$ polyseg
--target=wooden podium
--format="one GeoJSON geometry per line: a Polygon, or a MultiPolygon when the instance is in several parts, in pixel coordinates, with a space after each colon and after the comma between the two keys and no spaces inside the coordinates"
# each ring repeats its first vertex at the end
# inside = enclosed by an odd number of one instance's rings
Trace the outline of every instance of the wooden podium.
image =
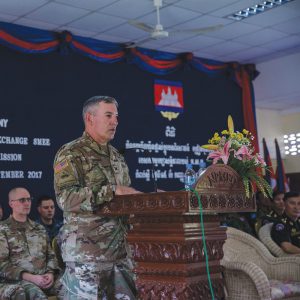
{"type": "Polygon", "coordinates": [[[223,254],[222,247],[226,238],[225,228],[220,226],[218,213],[255,211],[255,199],[246,198],[242,181],[238,174],[231,168],[225,165],[214,165],[209,167],[196,183],[195,189],[200,196],[204,221],[202,226],[200,220],[200,210],[197,197],[192,192],[180,191],[119,196],[102,208],[99,214],[104,215],[128,215],[131,228],[128,233],[127,240],[130,246],[135,264],[136,285],[140,299],[179,299],[185,300],[200,299],[205,300],[212,299],[208,282],[202,235],[204,229],[209,263],[210,275],[215,298],[220,300],[224,298],[222,271],[220,264],[223,254]]]}

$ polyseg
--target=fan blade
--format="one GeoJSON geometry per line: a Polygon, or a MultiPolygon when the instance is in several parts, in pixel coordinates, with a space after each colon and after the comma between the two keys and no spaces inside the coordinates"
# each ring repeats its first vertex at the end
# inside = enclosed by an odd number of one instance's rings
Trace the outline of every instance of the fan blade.
{"type": "Polygon", "coordinates": [[[121,43],[121,46],[128,49],[135,48],[137,46],[135,42],[124,42],[126,43],[121,43]]]}
{"type": "Polygon", "coordinates": [[[145,23],[140,22],[133,20],[128,20],[128,23],[131,25],[135,26],[135,27],[147,32],[151,32],[154,30],[154,26],[153,28],[152,26],[145,23]]]}
{"type": "Polygon", "coordinates": [[[187,33],[201,34],[209,32],[212,32],[217,30],[223,27],[224,25],[221,24],[213,26],[207,27],[206,27],[195,29],[175,30],[171,32],[174,33],[187,33]]]}

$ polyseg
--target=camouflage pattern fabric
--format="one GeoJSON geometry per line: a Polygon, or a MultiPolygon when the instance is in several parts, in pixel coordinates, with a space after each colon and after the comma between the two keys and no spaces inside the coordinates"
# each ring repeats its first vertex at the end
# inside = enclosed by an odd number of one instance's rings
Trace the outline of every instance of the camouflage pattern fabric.
{"type": "Polygon", "coordinates": [[[74,263],[68,263],[62,281],[67,290],[64,297],[64,300],[75,300],[86,299],[90,300],[105,299],[117,299],[128,300],[135,299],[135,288],[132,274],[125,260],[114,263],[90,264],[74,263]]]}
{"type": "Polygon", "coordinates": [[[0,283],[0,294],[1,300],[12,300],[10,299],[19,300],[24,300],[28,299],[33,300],[47,300],[48,298],[44,292],[38,287],[32,283],[23,280],[18,283],[14,284],[6,284],[0,283]]]}
{"type": "MultiPolygon", "coordinates": [[[[56,273],[59,271],[55,255],[51,249],[46,231],[43,226],[36,223],[29,219],[24,223],[15,221],[12,216],[0,223],[0,299],[47,299],[44,292],[38,287],[33,284],[21,279],[22,272],[28,272],[32,274],[37,274],[41,275],[49,272],[56,273]]],[[[54,291],[49,292],[54,294],[54,291]]]]}
{"type": "MultiPolygon", "coordinates": [[[[112,217],[99,217],[94,213],[103,203],[113,200],[115,185],[130,186],[130,180],[128,168],[123,158],[112,145],[103,146],[98,144],[85,132],[82,137],[63,146],[56,155],[54,165],[54,185],[58,204],[64,213],[64,224],[60,231],[60,236],[63,260],[68,264],[63,279],[63,283],[70,293],[77,293],[77,286],[79,282],[73,274],[73,263],[82,264],[83,270],[78,269],[78,273],[90,268],[90,264],[95,265],[94,279],[93,292],[87,282],[90,278],[85,281],[85,276],[81,275],[82,293],[86,289],[87,294],[97,295],[102,284],[100,279],[106,277],[100,266],[108,262],[112,270],[117,262],[127,258],[125,241],[126,227],[122,218],[112,217]]],[[[131,290],[126,289],[129,299],[133,299],[131,290]]],[[[128,286],[124,280],[120,285],[128,286]]],[[[118,273],[110,271],[112,275],[118,273]]],[[[95,295],[92,299],[98,299],[95,295]]]]}
{"type": "Polygon", "coordinates": [[[62,285],[59,280],[56,280],[53,287],[47,290],[42,290],[34,284],[24,280],[22,280],[17,283],[0,283],[0,299],[3,300],[44,300],[48,299],[48,296],[57,296],[58,299],[64,299],[64,289],[62,285]]]}

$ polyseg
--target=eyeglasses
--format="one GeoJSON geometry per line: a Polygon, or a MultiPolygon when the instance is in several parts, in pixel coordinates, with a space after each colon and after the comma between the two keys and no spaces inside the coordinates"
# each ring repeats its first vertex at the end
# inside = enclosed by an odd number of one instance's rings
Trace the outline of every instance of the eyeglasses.
{"type": "Polygon", "coordinates": [[[32,197],[24,197],[22,198],[17,199],[13,200],[10,201],[17,201],[21,203],[29,202],[33,201],[34,198],[32,197]]]}

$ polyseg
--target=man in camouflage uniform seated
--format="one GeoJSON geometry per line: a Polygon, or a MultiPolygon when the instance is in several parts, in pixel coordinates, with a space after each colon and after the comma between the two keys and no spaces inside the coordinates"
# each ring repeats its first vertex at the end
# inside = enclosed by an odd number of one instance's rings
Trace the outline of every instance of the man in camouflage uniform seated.
{"type": "Polygon", "coordinates": [[[280,218],[273,224],[271,232],[271,236],[274,241],[281,247],[284,252],[291,254],[300,254],[300,193],[296,192],[289,192],[284,195],[285,207],[285,211],[281,218],[280,218]]]}
{"type": "Polygon", "coordinates": [[[107,96],[96,96],[87,100],[83,107],[83,116],[85,127],[85,131],[81,137],[63,146],[56,155],[54,164],[55,182],[55,188],[58,204],[64,213],[64,224],[60,232],[62,244],[62,255],[66,268],[62,281],[66,289],[64,300],[69,299],[73,300],[88,299],[94,300],[99,299],[135,299],[135,290],[128,262],[130,262],[126,253],[125,240],[126,229],[121,218],[113,217],[99,217],[95,213],[104,203],[113,200],[114,194],[118,195],[138,193],[135,189],[129,187],[130,183],[128,168],[122,156],[109,143],[114,137],[118,123],[118,105],[115,99],[107,96]]]}
{"type": "Polygon", "coordinates": [[[9,204],[12,209],[12,214],[7,220],[0,222],[0,299],[3,300],[45,300],[49,298],[45,295],[54,295],[56,291],[54,287],[55,280],[55,276],[59,271],[54,253],[51,249],[46,231],[43,226],[34,222],[28,218],[31,207],[31,198],[29,192],[23,188],[20,187],[12,189],[9,193],[9,204]]]}

